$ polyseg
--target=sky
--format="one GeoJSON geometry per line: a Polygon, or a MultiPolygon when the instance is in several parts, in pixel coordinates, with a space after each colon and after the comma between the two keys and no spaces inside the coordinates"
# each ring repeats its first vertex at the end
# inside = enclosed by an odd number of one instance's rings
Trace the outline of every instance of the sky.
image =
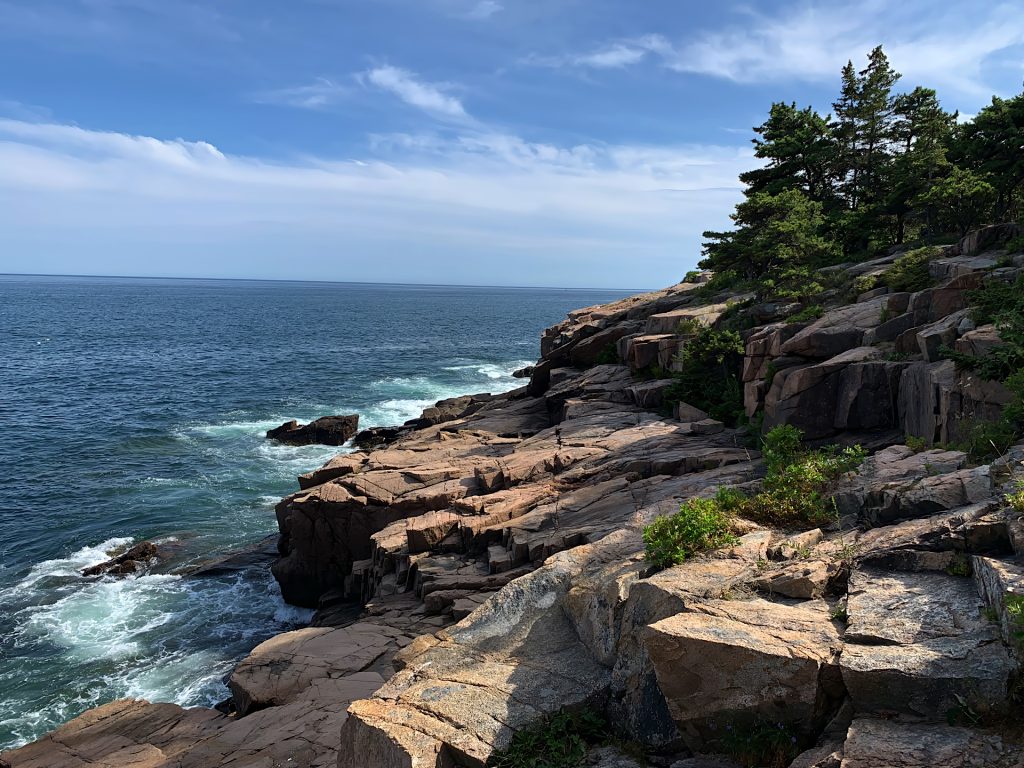
{"type": "Polygon", "coordinates": [[[1017,2],[911,0],[846,2],[700,2],[677,0],[0,0],[0,272],[622,288],[658,287],[675,282],[700,259],[701,231],[724,228],[741,191],[737,174],[755,164],[750,139],[773,101],[794,101],[827,112],[837,92],[839,70],[849,58],[860,66],[873,45],[883,44],[906,87],[934,86],[946,107],[969,117],[997,95],[1019,94],[1024,80],[1024,12],[1017,2]]]}

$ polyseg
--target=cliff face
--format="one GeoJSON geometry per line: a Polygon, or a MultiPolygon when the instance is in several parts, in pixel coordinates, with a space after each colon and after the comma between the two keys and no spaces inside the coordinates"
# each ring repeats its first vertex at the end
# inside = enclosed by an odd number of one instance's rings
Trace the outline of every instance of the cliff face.
{"type": "MultiPolygon", "coordinates": [[[[661,764],[708,765],[686,755],[731,751],[727,733],[753,733],[765,723],[778,724],[787,741],[776,762],[800,767],[1024,765],[1011,728],[1018,654],[1017,594],[1024,592],[1024,526],[1004,497],[1024,459],[1020,444],[992,464],[972,465],[963,452],[936,447],[960,439],[970,421],[999,413],[1010,396],[1001,386],[959,372],[939,354],[944,346],[980,355],[998,341],[991,329],[971,327],[967,292],[985,279],[1010,278],[1024,266],[1024,258],[971,253],[971,240],[931,263],[934,286],[914,293],[873,291],[803,324],[775,320],[785,307],[749,306],[741,377],[747,414],[764,413],[764,425],[795,424],[810,438],[860,443],[874,451],[858,472],[844,479],[835,496],[839,523],[824,530],[782,531],[747,523],[737,544],[655,573],[643,558],[642,526],[721,486],[756,489],[764,468],[748,437],[684,403],[669,402],[678,353],[690,340],[691,320],[720,325],[737,297],[710,295],[691,283],[576,312],[543,335],[542,356],[527,387],[504,395],[443,401],[389,445],[340,456],[300,479],[301,490],[278,505],[282,555],[273,569],[289,601],[320,608],[312,627],[280,636],[258,647],[231,675],[235,714],[120,701],[86,714],[40,741],[0,758],[4,766],[335,766],[342,768],[482,766],[518,733],[565,709],[594,709],[661,764]]],[[[623,768],[637,764],[607,748],[593,754],[594,764],[623,768]]],[[[836,283],[890,266],[886,259],[851,267],[836,283]]]]}

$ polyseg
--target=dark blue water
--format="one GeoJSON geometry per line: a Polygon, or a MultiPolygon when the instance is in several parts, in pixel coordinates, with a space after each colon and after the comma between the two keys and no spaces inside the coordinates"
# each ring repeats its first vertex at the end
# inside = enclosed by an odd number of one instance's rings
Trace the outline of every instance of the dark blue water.
{"type": "Polygon", "coordinates": [[[400,423],[440,398],[471,392],[507,390],[521,383],[508,375],[537,356],[539,332],[571,309],[620,297],[626,292],[223,281],[0,277],[0,699],[0,749],[29,740],[90,707],[127,695],[186,704],[213,704],[227,696],[223,675],[258,642],[309,617],[283,603],[268,573],[197,580],[159,572],[123,579],[83,580],[79,569],[104,560],[111,549],[148,537],[177,541],[184,557],[196,559],[259,539],[275,530],[273,503],[296,488],[295,476],[329,459],[336,448],[279,446],[263,439],[265,430],[287,419],[358,412],[364,426],[400,423]]]}

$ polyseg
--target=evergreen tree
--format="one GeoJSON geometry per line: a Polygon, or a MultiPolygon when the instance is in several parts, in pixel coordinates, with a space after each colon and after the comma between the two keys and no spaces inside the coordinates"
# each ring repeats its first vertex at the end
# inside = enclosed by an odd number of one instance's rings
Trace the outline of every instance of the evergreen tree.
{"type": "Polygon", "coordinates": [[[754,192],[738,205],[732,218],[737,228],[730,232],[705,232],[704,260],[699,265],[704,268],[731,272],[756,283],[760,294],[805,300],[822,289],[813,279],[814,268],[828,263],[835,258],[837,248],[824,236],[825,222],[821,203],[811,200],[799,189],[787,189],[775,195],[765,192],[754,192]]]}
{"type": "Polygon", "coordinates": [[[991,104],[982,109],[971,122],[961,127],[952,154],[957,164],[986,175],[996,192],[994,216],[998,220],[1018,218],[1024,213],[1024,107],[1024,93],[1009,99],[993,97],[991,104]]]}
{"type": "Polygon", "coordinates": [[[844,245],[847,252],[864,251],[884,228],[880,222],[885,196],[884,189],[895,140],[895,100],[892,89],[901,76],[892,69],[882,49],[879,45],[869,54],[867,67],[858,72],[850,61],[843,69],[840,98],[833,104],[835,119],[832,126],[838,146],[839,189],[848,212],[839,226],[844,230],[844,245]]]}
{"type": "Polygon", "coordinates": [[[945,112],[941,107],[936,92],[932,89],[917,87],[910,93],[897,96],[894,102],[894,119],[893,131],[896,150],[885,185],[887,194],[884,210],[894,219],[893,229],[894,241],[902,244],[907,238],[908,220],[915,219],[919,229],[914,234],[935,234],[936,225],[934,208],[923,200],[923,195],[929,190],[936,179],[948,171],[949,163],[946,157],[956,123],[956,115],[945,112]]]}
{"type": "Polygon", "coordinates": [[[769,160],[765,166],[741,174],[740,179],[747,187],[748,194],[763,192],[777,194],[788,189],[799,189],[812,200],[825,203],[833,198],[832,174],[835,150],[827,119],[822,117],[810,107],[798,109],[795,103],[776,102],[772,105],[768,119],[754,130],[760,137],[753,140],[756,157],[769,160]]]}
{"type": "Polygon", "coordinates": [[[934,184],[922,197],[926,202],[935,206],[941,224],[961,237],[986,220],[992,210],[998,196],[995,188],[987,181],[986,177],[963,168],[954,167],[948,176],[934,184]]]}
{"type": "Polygon", "coordinates": [[[774,103],[765,122],[755,128],[755,153],[765,164],[740,176],[746,190],[732,217],[734,229],[727,232],[705,232],[702,267],[742,279],[763,297],[795,298],[805,303],[823,288],[815,281],[815,271],[842,258],[872,258],[892,244],[947,235],[961,236],[978,225],[1024,214],[1024,94],[1010,99],[995,98],[970,124],[957,126],[957,115],[943,111],[935,90],[919,87],[902,94],[893,93],[900,76],[893,70],[880,46],[869,53],[867,66],[859,72],[851,61],[842,69],[841,86],[832,117],[823,117],[811,107],[798,108],[795,103],[774,103]]]}

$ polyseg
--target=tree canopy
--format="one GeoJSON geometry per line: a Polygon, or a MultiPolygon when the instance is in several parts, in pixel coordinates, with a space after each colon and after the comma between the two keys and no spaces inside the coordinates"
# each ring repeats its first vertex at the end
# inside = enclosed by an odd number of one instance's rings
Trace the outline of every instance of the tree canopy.
{"type": "Polygon", "coordinates": [[[851,60],[840,73],[840,91],[828,116],[794,103],[773,103],[765,122],[755,128],[754,152],[765,164],[740,175],[745,194],[731,218],[735,228],[726,232],[706,232],[701,267],[750,283],[762,295],[808,300],[815,287],[814,271],[837,262],[866,260],[909,242],[928,244],[963,235],[969,229],[988,223],[1018,219],[1024,212],[1024,93],[1009,99],[994,98],[971,122],[958,123],[956,114],[943,110],[937,92],[924,86],[898,92],[900,78],[879,45],[868,54],[866,66],[858,70],[851,60]]]}

